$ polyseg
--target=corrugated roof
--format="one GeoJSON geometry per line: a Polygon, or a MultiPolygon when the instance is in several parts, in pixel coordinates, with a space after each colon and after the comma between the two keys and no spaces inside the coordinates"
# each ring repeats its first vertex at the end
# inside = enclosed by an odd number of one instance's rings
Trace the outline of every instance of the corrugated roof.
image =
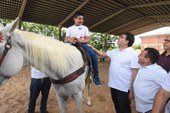
{"type": "Polygon", "coordinates": [[[90,31],[97,32],[115,34],[119,34],[126,31],[129,31],[135,34],[139,34],[148,31],[162,27],[170,25],[170,0],[0,0],[0,18],[15,19],[18,15],[24,21],[50,25],[67,27],[73,24],[73,20],[72,17],[75,11],[79,10],[83,12],[85,16],[85,25],[89,27],[90,31]],[[24,5],[25,2],[25,7],[24,5]]]}

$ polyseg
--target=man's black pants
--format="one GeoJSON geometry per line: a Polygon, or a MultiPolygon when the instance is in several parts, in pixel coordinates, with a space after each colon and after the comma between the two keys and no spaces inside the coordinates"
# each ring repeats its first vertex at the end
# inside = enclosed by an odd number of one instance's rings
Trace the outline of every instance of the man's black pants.
{"type": "Polygon", "coordinates": [[[131,110],[129,96],[129,92],[125,92],[112,88],[111,89],[111,94],[112,100],[115,106],[116,113],[131,113],[131,110]]]}

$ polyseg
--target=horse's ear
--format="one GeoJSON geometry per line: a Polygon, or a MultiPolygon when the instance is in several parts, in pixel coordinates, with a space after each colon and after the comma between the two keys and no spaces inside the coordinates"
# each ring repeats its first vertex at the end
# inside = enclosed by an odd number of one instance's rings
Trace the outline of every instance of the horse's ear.
{"type": "Polygon", "coordinates": [[[10,28],[9,34],[13,33],[14,31],[17,27],[19,23],[19,17],[17,17],[12,23],[11,30],[10,28]]]}
{"type": "Polygon", "coordinates": [[[19,23],[19,17],[17,17],[14,21],[6,26],[4,26],[6,27],[2,29],[1,32],[8,37],[11,36],[11,35],[17,27],[19,23]]]}

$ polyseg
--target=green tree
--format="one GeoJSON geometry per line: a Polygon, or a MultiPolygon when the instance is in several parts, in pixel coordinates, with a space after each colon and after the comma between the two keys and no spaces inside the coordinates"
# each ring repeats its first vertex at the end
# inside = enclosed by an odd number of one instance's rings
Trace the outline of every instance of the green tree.
{"type": "MultiPolygon", "coordinates": [[[[32,32],[33,32],[44,35],[54,37],[52,38],[59,39],[59,28],[55,26],[46,25],[38,24],[33,23],[23,22],[21,26],[21,30],[32,32]]],[[[61,31],[61,36],[64,37],[65,37],[65,32],[66,32],[63,28],[61,31]]]]}
{"type": "Polygon", "coordinates": [[[135,44],[137,45],[133,45],[133,48],[136,50],[141,49],[141,45],[139,44],[135,44]]]}
{"type": "Polygon", "coordinates": [[[104,50],[105,51],[109,49],[112,49],[116,47],[115,44],[115,42],[118,37],[114,35],[107,34],[97,33],[92,33],[91,38],[91,45],[93,45],[96,49],[100,50],[104,50]]]}
{"type": "MultiPolygon", "coordinates": [[[[59,28],[55,26],[45,25],[33,23],[27,22],[22,22],[21,26],[21,30],[25,31],[32,32],[40,34],[47,36],[54,37],[52,38],[59,39],[59,28]]],[[[11,23],[11,20],[5,19],[0,19],[1,23],[3,23],[4,26],[9,23],[11,23]]],[[[61,37],[65,37],[66,32],[65,29],[62,29],[61,32],[61,37]]]]}

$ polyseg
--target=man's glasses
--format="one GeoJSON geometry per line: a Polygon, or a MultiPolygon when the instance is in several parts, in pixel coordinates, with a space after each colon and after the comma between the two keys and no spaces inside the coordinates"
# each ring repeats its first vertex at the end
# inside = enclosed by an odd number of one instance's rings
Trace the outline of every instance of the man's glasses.
{"type": "Polygon", "coordinates": [[[170,42],[170,40],[168,39],[164,39],[165,44],[166,43],[170,42]]]}

